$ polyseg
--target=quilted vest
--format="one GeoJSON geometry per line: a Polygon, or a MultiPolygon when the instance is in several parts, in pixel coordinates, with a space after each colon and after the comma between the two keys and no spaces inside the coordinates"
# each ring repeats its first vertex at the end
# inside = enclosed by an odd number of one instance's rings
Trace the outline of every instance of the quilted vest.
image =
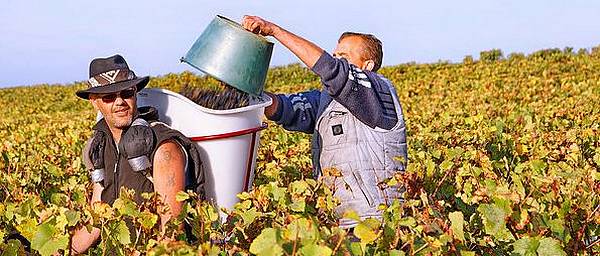
{"type": "MultiPolygon", "coordinates": [[[[372,128],[363,123],[350,113],[349,110],[333,99],[317,120],[315,129],[319,135],[319,141],[316,154],[320,168],[318,172],[327,173],[327,169],[334,169],[340,172],[341,176],[324,176],[324,181],[334,188],[334,195],[340,199],[341,203],[336,209],[336,213],[341,217],[346,211],[353,210],[363,219],[371,217],[380,218],[382,212],[377,209],[380,204],[390,204],[392,200],[401,198],[400,188],[387,186],[386,182],[397,172],[404,171],[407,157],[407,147],[404,121],[401,107],[394,88],[388,80],[380,76],[387,86],[382,87],[389,89],[392,93],[398,121],[393,129],[387,130],[378,127],[372,128]]],[[[342,218],[339,225],[343,228],[354,227],[358,223],[353,220],[342,218]]]]}

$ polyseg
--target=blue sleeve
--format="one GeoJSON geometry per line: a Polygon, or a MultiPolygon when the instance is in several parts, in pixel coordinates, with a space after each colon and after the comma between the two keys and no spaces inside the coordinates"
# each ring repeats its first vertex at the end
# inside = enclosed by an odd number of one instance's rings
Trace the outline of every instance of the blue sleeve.
{"type": "Polygon", "coordinates": [[[351,64],[345,59],[336,59],[326,52],[323,53],[312,69],[316,74],[320,76],[325,91],[334,99],[345,107],[356,117],[362,122],[372,128],[377,127],[385,129],[391,129],[397,124],[397,117],[392,92],[386,84],[387,83],[374,72],[362,70],[351,64]]]}
{"type": "Polygon", "coordinates": [[[319,90],[312,90],[310,91],[294,94],[285,95],[281,94],[276,95],[280,101],[276,113],[269,119],[284,127],[284,129],[294,131],[299,131],[307,133],[313,133],[315,126],[321,93],[319,90]]]}

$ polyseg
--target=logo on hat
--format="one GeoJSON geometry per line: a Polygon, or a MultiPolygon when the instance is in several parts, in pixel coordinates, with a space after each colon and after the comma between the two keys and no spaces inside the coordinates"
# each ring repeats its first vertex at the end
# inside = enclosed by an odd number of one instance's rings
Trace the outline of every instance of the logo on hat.
{"type": "Polygon", "coordinates": [[[148,76],[140,78],[136,77],[135,73],[131,70],[129,68],[124,58],[118,54],[107,58],[98,58],[93,60],[90,64],[90,76],[88,80],[88,89],[75,92],[78,96],[85,99],[89,99],[89,93],[111,93],[116,92],[136,86],[138,91],[144,88],[147,84],[149,80],[148,76]]]}

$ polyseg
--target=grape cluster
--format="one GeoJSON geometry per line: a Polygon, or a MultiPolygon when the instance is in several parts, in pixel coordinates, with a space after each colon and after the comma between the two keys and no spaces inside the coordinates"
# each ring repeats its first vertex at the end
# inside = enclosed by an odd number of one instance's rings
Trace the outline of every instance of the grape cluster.
{"type": "Polygon", "coordinates": [[[194,102],[204,107],[216,110],[226,110],[244,107],[249,105],[249,100],[250,98],[248,94],[222,82],[220,87],[216,89],[204,88],[199,87],[188,84],[183,87],[180,93],[194,102]]]}

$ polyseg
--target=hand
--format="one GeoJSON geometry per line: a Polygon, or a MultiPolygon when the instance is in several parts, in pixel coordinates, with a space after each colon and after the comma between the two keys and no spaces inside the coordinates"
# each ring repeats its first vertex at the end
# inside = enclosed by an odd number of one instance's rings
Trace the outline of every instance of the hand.
{"type": "Polygon", "coordinates": [[[279,102],[279,96],[278,98],[275,94],[268,92],[263,92],[267,95],[272,99],[272,104],[268,106],[264,109],[264,113],[267,118],[270,118],[274,116],[278,108],[279,102]]]}
{"type": "Polygon", "coordinates": [[[265,36],[274,36],[275,33],[278,28],[279,27],[275,24],[265,20],[257,16],[251,16],[245,15],[243,18],[242,25],[244,28],[254,33],[259,34],[265,36]]]}

